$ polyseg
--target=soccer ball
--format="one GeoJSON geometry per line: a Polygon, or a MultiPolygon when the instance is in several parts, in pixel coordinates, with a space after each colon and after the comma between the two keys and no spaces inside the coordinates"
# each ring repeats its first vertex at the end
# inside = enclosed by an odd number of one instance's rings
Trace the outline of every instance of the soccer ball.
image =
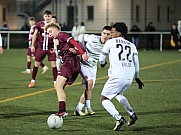
{"type": "Polygon", "coordinates": [[[57,114],[52,114],[48,117],[47,121],[48,127],[52,129],[57,129],[61,127],[62,127],[63,122],[63,118],[56,115],[57,114]]]}

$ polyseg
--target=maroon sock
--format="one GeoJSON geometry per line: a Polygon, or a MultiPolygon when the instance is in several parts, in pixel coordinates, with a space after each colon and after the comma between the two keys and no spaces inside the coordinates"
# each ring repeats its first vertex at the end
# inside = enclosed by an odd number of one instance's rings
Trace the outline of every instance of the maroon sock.
{"type": "Polygon", "coordinates": [[[59,101],[59,113],[64,112],[66,112],[66,105],[65,101],[59,101]]]}
{"type": "Polygon", "coordinates": [[[32,75],[32,80],[35,80],[38,70],[38,67],[35,67],[34,65],[32,75]]]}
{"type": "Polygon", "coordinates": [[[43,67],[46,65],[42,62],[40,62],[40,66],[43,67]]]}
{"type": "Polygon", "coordinates": [[[31,61],[29,62],[27,62],[27,69],[30,69],[31,67],[31,61]]]}
{"type": "Polygon", "coordinates": [[[57,68],[55,67],[52,68],[52,72],[54,80],[55,81],[56,81],[57,75],[57,68]]]}

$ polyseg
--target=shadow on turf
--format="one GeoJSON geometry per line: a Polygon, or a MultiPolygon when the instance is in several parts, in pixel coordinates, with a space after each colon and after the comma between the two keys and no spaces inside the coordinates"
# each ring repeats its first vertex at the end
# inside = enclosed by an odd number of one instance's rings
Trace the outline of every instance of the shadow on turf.
{"type": "Polygon", "coordinates": [[[177,128],[181,128],[181,125],[175,125],[171,124],[173,125],[167,125],[153,126],[149,126],[145,127],[147,126],[143,127],[137,127],[133,129],[129,130],[132,131],[144,131],[154,129],[162,129],[162,128],[166,130],[166,128],[175,128],[173,129],[177,128]]]}
{"type": "MultiPolygon", "coordinates": [[[[34,108],[29,109],[29,108],[17,106],[3,106],[4,110],[1,110],[0,117],[0,119],[17,118],[24,117],[34,116],[43,115],[41,116],[45,115],[48,116],[52,114],[54,114],[57,112],[55,111],[48,111],[38,110],[34,108]],[[11,111],[10,113],[6,113],[6,112],[10,111],[11,111]],[[22,112],[25,110],[26,110],[26,112],[22,112]],[[2,113],[3,111],[4,113],[2,113]]],[[[100,117],[104,117],[104,115],[102,115],[106,113],[100,113],[102,110],[94,110],[97,112],[96,115],[88,116],[90,115],[84,116],[75,116],[73,115],[74,111],[75,110],[68,110],[68,114],[69,113],[67,118],[65,118],[69,121],[77,119],[88,119],[93,117],[95,118],[100,117]],[[74,117],[74,119],[71,118],[74,117]]]]}
{"type": "Polygon", "coordinates": [[[46,111],[48,112],[44,111],[46,112],[38,112],[24,113],[19,112],[18,114],[18,112],[16,113],[0,114],[0,119],[14,118],[23,117],[29,116],[42,115],[49,115],[53,113],[54,112],[50,112],[46,111]]]}
{"type": "MultiPolygon", "coordinates": [[[[28,111],[23,113],[23,112],[18,111],[19,110],[23,110],[21,107],[21,109],[14,106],[12,107],[8,106],[8,110],[10,110],[9,108],[10,108],[15,112],[13,113],[0,113],[0,119],[14,118],[23,117],[33,116],[40,115],[47,115],[47,116],[56,112],[57,111],[42,111],[42,110],[37,112],[37,110],[34,110],[34,112],[28,112],[28,111]],[[17,110],[17,111],[16,113],[15,110],[17,110]]],[[[71,122],[73,116],[75,121],[75,119],[89,119],[93,117],[93,118],[97,118],[104,117],[110,115],[104,110],[95,110],[96,114],[91,116],[74,116],[73,114],[74,110],[68,110],[69,116],[68,114],[67,120],[70,120],[71,122]],[[70,116],[70,119],[69,118],[70,116]]],[[[160,114],[164,113],[179,113],[181,112],[181,108],[173,108],[175,109],[165,110],[158,110],[147,112],[137,112],[138,117],[140,115],[160,114]]],[[[120,113],[124,116],[128,115],[124,112],[122,113],[120,113]]],[[[34,109],[30,110],[33,111],[33,110],[34,109]]]]}
{"type": "Polygon", "coordinates": [[[156,114],[160,114],[165,113],[163,114],[167,113],[171,114],[169,113],[180,113],[181,112],[181,108],[172,108],[174,109],[163,110],[159,110],[144,112],[137,112],[137,114],[142,115],[156,114]]]}

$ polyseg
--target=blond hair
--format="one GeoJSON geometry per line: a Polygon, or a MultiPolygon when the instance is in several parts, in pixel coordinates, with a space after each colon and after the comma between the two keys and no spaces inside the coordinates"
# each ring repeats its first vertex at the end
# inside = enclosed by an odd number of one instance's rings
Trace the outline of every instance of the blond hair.
{"type": "Polygon", "coordinates": [[[58,28],[56,29],[60,30],[60,26],[56,23],[50,22],[52,23],[48,23],[45,27],[45,31],[46,30],[49,28],[53,27],[54,28],[58,28]]]}

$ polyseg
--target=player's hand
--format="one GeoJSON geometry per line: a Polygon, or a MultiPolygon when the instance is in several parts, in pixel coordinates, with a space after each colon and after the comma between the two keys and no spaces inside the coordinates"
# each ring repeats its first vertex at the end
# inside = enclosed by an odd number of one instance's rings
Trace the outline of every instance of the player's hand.
{"type": "Polygon", "coordinates": [[[77,53],[75,49],[73,48],[69,48],[69,50],[71,53],[76,54],[77,53]]]}
{"type": "Polygon", "coordinates": [[[104,64],[101,64],[101,66],[103,69],[106,65],[107,63],[106,60],[104,64]]]}
{"type": "Polygon", "coordinates": [[[87,61],[88,59],[88,57],[86,53],[85,52],[82,56],[83,61],[87,61]]]}
{"type": "Polygon", "coordinates": [[[0,47],[0,54],[3,54],[3,47],[0,47]]]}
{"type": "Polygon", "coordinates": [[[31,48],[31,52],[35,52],[35,48],[32,44],[31,48]]]}
{"type": "Polygon", "coordinates": [[[55,53],[56,50],[53,48],[51,48],[50,51],[50,53],[55,53]]]}
{"type": "Polygon", "coordinates": [[[136,81],[139,87],[139,90],[140,88],[141,90],[144,85],[140,79],[139,78],[135,78],[136,81]]]}

